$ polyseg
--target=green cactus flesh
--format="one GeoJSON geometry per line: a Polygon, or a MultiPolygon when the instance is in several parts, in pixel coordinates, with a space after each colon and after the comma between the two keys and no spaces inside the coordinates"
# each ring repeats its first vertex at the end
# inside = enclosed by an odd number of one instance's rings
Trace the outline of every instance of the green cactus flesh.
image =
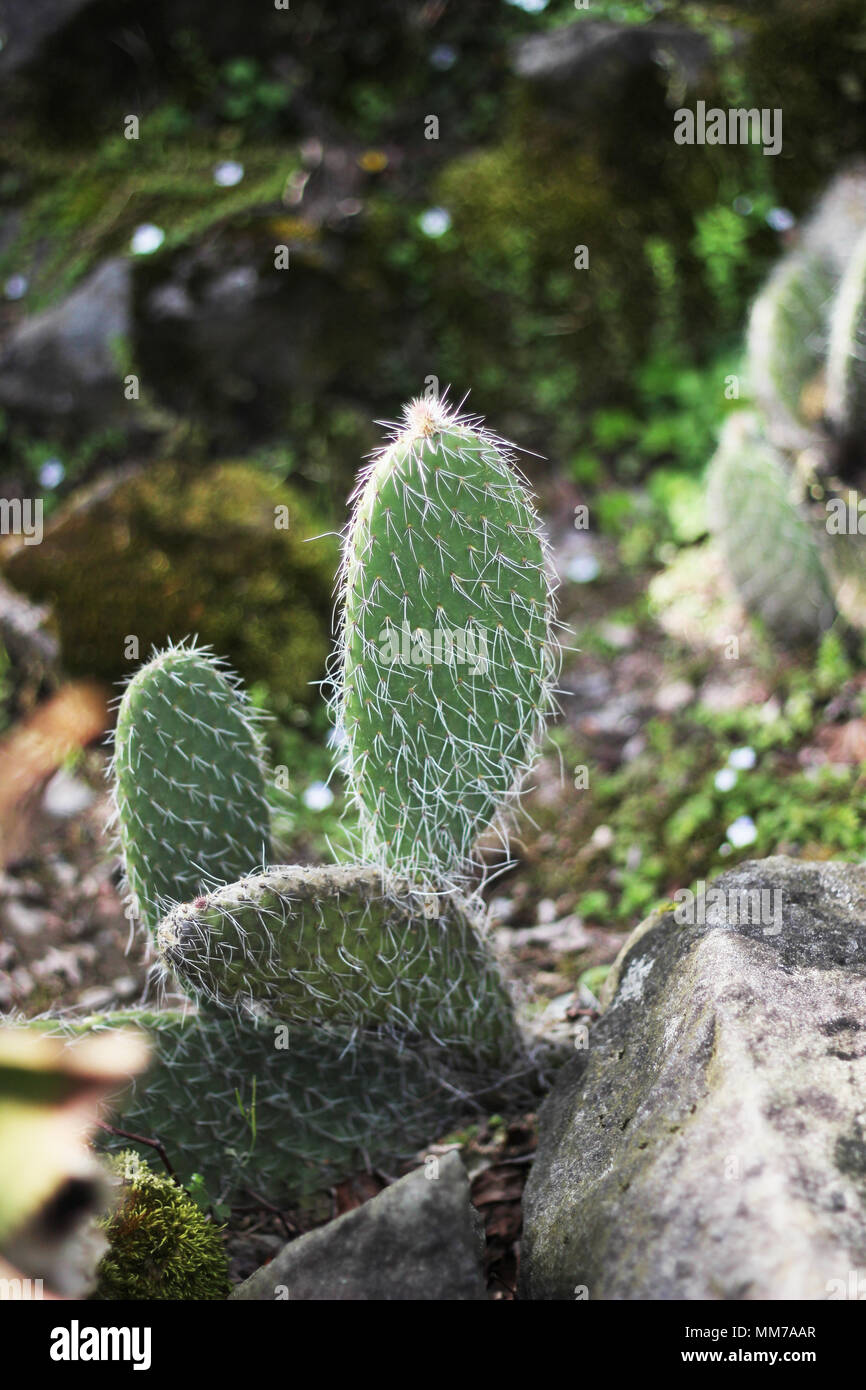
{"type": "Polygon", "coordinates": [[[116,821],[129,890],[139,916],[150,929],[155,929],[166,907],[193,897],[202,887],[233,880],[255,869],[268,855],[269,816],[258,734],[251,709],[219,662],[204,649],[181,645],[168,648],[140,669],[128,684],[121,701],[115,738],[116,821]]]}
{"type": "Polygon", "coordinates": [[[814,642],[832,622],[836,612],[819,550],[810,528],[792,497],[793,485],[777,452],[762,434],[754,416],[741,411],[728,420],[708,475],[708,523],[723,551],[728,570],[747,609],[762,619],[775,638],[797,644],[814,642]]]}
{"type": "MultiPolygon", "coordinates": [[[[247,1188],[269,1200],[302,1200],[371,1165],[386,1165],[411,1155],[443,1134],[460,1119],[479,1110],[479,1098],[438,1051],[427,1056],[378,1037],[326,1029],[300,1030],[233,1017],[165,1011],[127,1010],[75,1022],[52,1020],[42,1026],[74,1037],[133,1025],[151,1034],[154,1057],[149,1071],[117,1100],[111,1119],[127,1132],[162,1141],[179,1179],[186,1184],[198,1172],[212,1197],[227,1199],[247,1188]]],[[[130,1137],[105,1135],[107,1147],[129,1147],[130,1137]]]]}
{"type": "Polygon", "coordinates": [[[411,876],[427,865],[458,875],[476,838],[518,788],[551,705],[557,650],[552,638],[552,602],[544,542],[531,500],[503,443],[437,401],[418,400],[406,410],[405,426],[362,475],[345,544],[342,573],[343,623],[341,638],[342,680],[338,682],[337,711],[346,734],[348,789],[360,815],[363,859],[387,863],[411,876]]]}
{"type": "Polygon", "coordinates": [[[326,1024],[368,1028],[381,1025],[395,1034],[429,1039],[479,1066],[509,1067],[520,1048],[510,997],[482,934],[481,908],[458,893],[414,890],[375,867],[290,867],[273,868],[173,909],[158,929],[158,945],[164,961],[193,993],[217,1004],[298,1024],[326,1024]]]}
{"type": "Polygon", "coordinates": [[[861,451],[859,461],[862,467],[862,442],[866,434],[866,233],[858,243],[841,282],[832,313],[827,364],[827,386],[826,409],[827,417],[839,435],[848,439],[858,439],[861,451]]]}

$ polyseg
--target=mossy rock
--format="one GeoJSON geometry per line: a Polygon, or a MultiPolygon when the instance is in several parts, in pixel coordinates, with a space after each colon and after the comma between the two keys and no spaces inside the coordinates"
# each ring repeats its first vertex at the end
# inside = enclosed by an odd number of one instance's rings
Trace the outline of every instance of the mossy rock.
{"type": "Polygon", "coordinates": [[[229,1288],[227,1257],[219,1230],[180,1185],[167,1175],[154,1173],[143,1159],[128,1149],[108,1160],[109,1169],[120,1190],[116,1209],[101,1222],[110,1245],[101,1262],[95,1298],[100,1301],[127,1300],[218,1300],[228,1297],[229,1288]]]}
{"type": "Polygon", "coordinates": [[[332,582],[337,560],[336,543],[329,538],[306,544],[330,528],[300,494],[242,462],[225,462],[193,475],[169,461],[124,474],[78,498],[51,524],[40,547],[19,544],[8,555],[4,571],[14,587],[54,608],[61,638],[64,667],[70,672],[115,681],[130,671],[129,636],[136,636],[141,658],[153,645],[195,634],[227,657],[247,682],[263,680],[276,692],[298,702],[312,698],[310,683],[322,675],[329,645],[332,582]],[[288,516],[287,528],[275,524],[288,516]]]}

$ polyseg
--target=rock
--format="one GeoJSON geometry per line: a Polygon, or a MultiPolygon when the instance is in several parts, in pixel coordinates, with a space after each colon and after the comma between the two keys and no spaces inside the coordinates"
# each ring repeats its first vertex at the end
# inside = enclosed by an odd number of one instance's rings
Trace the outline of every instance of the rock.
{"type": "Polygon", "coordinates": [[[453,1151],[438,1159],[438,1178],[427,1178],[426,1166],[415,1170],[358,1208],[284,1246],[280,1254],[233,1290],[231,1298],[248,1300],[437,1301],[486,1299],[481,1264],[483,1241],[479,1218],[470,1204],[468,1179],[459,1155],[453,1151]]]}
{"type": "Polygon", "coordinates": [[[558,96],[567,96],[570,105],[588,108],[601,92],[610,100],[632,69],[653,65],[677,68],[687,86],[695,82],[712,56],[708,37],[681,25],[665,23],[621,24],[604,20],[581,20],[522,40],[513,49],[512,66],[518,76],[558,96]]]}
{"type": "Polygon", "coordinates": [[[11,73],[31,62],[38,54],[43,44],[48,40],[70,19],[93,0],[29,0],[25,6],[17,0],[0,0],[0,78],[8,78],[11,73]]]}
{"type": "Polygon", "coordinates": [[[535,1299],[827,1299],[866,1258],[866,868],[845,863],[809,863],[778,857],[742,865],[720,876],[707,892],[705,914],[695,900],[691,925],[678,925],[672,910],[652,915],[628,940],[605,986],[606,1012],[589,1034],[589,1045],[566,1064],[541,1112],[538,1154],[525,1194],[521,1278],[523,1296],[535,1299]]]}
{"type": "Polygon", "coordinates": [[[196,633],[233,664],[247,682],[266,680],[277,695],[293,701],[310,701],[315,694],[309,683],[323,674],[328,648],[337,547],[332,537],[306,542],[330,529],[300,493],[244,463],[222,463],[196,474],[168,461],[120,474],[79,495],[49,524],[40,547],[21,544],[9,554],[5,571],[15,585],[40,602],[51,602],[60,631],[64,664],[70,672],[114,681],[131,672],[152,647],[196,633]],[[138,650],[129,647],[130,636],[138,639],[138,650]]]}
{"type": "Polygon", "coordinates": [[[129,263],[119,257],[103,263],[58,305],[25,319],[11,332],[0,355],[0,404],[38,417],[41,423],[48,417],[90,422],[103,428],[112,421],[131,422],[131,405],[125,400],[118,354],[131,338],[131,291],[129,263]]]}

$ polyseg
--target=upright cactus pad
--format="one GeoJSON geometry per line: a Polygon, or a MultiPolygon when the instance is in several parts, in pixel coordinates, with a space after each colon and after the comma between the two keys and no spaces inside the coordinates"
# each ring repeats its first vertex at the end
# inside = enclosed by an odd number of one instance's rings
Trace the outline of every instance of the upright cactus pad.
{"type": "Polygon", "coordinates": [[[748,332],[748,369],[755,397],[766,414],[772,436],[784,447],[799,447],[808,442],[810,429],[804,393],[820,371],[826,349],[833,292],[837,282],[837,274],[816,255],[799,252],[790,255],[779,264],[753,305],[748,332]]]}
{"type": "Polygon", "coordinates": [[[141,668],[127,685],[118,712],[114,759],[116,822],[129,890],[141,920],[153,931],[167,906],[192,898],[202,887],[229,881],[252,871],[268,853],[269,817],[259,739],[252,710],[231,676],[207,650],[185,645],[171,646],[141,668]]]}
{"type": "Polygon", "coordinates": [[[552,593],[545,544],[533,506],[506,444],[437,400],[421,400],[406,408],[404,425],[361,476],[345,544],[341,578],[343,609],[336,705],[346,735],[348,787],[360,817],[363,857],[411,874],[428,869],[457,875],[467,863],[474,840],[519,787],[551,705],[559,650],[553,638],[552,593]]]}
{"type": "Polygon", "coordinates": [[[520,1053],[520,1042],[507,989],[484,940],[480,906],[455,893],[422,893],[369,867],[308,868],[288,866],[245,879],[173,910],[159,928],[158,943],[164,961],[197,996],[256,1016],[263,1013],[295,1025],[326,1024],[361,1028],[386,1027],[392,1035],[430,1040],[475,1065],[506,1069],[520,1053]]]}
{"type": "Polygon", "coordinates": [[[793,483],[775,449],[762,434],[755,416],[741,411],[728,420],[708,474],[708,521],[723,550],[728,569],[745,606],[763,620],[775,638],[795,644],[814,641],[832,623],[835,612],[828,582],[814,535],[792,496],[793,483]]]}
{"type": "Polygon", "coordinates": [[[826,414],[838,435],[846,440],[858,440],[859,453],[858,464],[863,467],[863,442],[866,437],[866,233],[859,241],[840,284],[831,319],[827,366],[826,414]]]}

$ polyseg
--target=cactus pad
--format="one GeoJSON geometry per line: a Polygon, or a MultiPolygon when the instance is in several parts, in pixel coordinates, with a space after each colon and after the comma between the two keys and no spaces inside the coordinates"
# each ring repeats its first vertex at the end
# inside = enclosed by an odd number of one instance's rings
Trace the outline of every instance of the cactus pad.
{"type": "Polygon", "coordinates": [[[819,551],[808,522],[800,513],[793,495],[795,487],[775,449],[761,433],[756,418],[747,412],[739,412],[728,420],[708,474],[708,522],[724,553],[727,566],[746,608],[762,619],[775,638],[795,644],[814,641],[832,622],[836,613],[819,551]]]}
{"type": "Polygon", "coordinates": [[[478,834],[518,790],[551,707],[559,651],[552,635],[552,593],[544,539],[531,501],[506,445],[438,400],[418,400],[406,409],[404,425],[361,476],[345,544],[341,578],[343,614],[335,704],[346,735],[349,792],[361,819],[362,857],[415,875],[419,867],[459,875],[478,834]]]}
{"type": "Polygon", "coordinates": [[[268,852],[269,820],[259,739],[253,711],[219,661],[205,649],[182,645],[167,648],[140,669],[126,687],[118,713],[114,759],[116,822],[130,896],[144,924],[154,930],[166,907],[194,896],[202,886],[229,881],[253,870],[268,852]]]}
{"type": "Polygon", "coordinates": [[[189,989],[213,1003],[296,1024],[332,1024],[349,1027],[387,1027],[393,1034],[430,1039],[478,1065],[508,1067],[520,1050],[510,997],[481,933],[483,922],[480,905],[457,893],[425,894],[370,867],[309,868],[288,866],[250,877],[173,910],[159,927],[158,942],[163,959],[189,989]]]}

